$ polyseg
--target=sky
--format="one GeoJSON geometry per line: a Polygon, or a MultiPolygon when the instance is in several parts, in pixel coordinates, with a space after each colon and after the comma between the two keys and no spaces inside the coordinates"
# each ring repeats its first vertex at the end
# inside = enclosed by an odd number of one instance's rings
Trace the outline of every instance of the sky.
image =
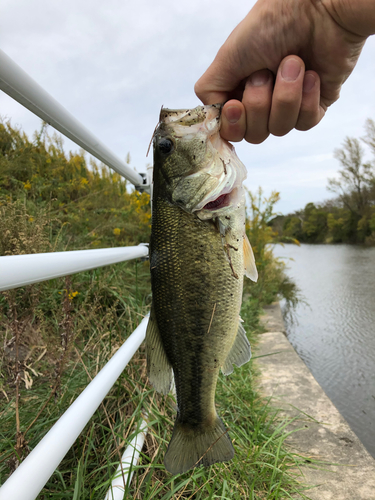
{"type": "MultiPolygon", "coordinates": [[[[147,165],[153,158],[145,156],[162,106],[170,108],[196,107],[200,103],[194,92],[194,84],[207,68],[230,33],[252,7],[255,1],[195,0],[180,2],[168,0],[127,0],[66,0],[59,2],[44,0],[2,0],[0,7],[0,48],[117,155],[124,159],[130,152],[131,166],[144,173],[147,165]]],[[[235,144],[236,152],[247,168],[248,174],[245,184],[252,192],[262,187],[266,195],[274,191],[280,192],[281,199],[275,209],[284,214],[303,208],[309,201],[318,203],[334,196],[326,190],[327,178],[336,176],[340,166],[333,154],[346,137],[362,137],[366,118],[375,118],[375,37],[369,38],[354,72],[343,87],[339,101],[331,106],[320,124],[309,132],[293,131],[283,138],[271,137],[259,146],[243,142],[235,144]]],[[[41,126],[41,120],[0,90],[0,115],[20,127],[30,136],[41,126]]],[[[78,147],[66,138],[65,149],[77,151],[78,147]]]]}

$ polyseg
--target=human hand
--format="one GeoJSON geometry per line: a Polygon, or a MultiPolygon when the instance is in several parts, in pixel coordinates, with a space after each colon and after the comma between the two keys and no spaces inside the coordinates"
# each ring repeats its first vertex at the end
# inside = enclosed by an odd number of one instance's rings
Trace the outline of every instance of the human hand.
{"type": "Polygon", "coordinates": [[[319,123],[328,107],[339,98],[341,86],[352,72],[367,37],[375,31],[375,3],[371,0],[329,0],[317,2],[313,0],[259,0],[250,12],[231,34],[219,51],[212,64],[195,85],[196,94],[204,104],[225,103],[222,114],[221,134],[225,139],[236,142],[243,139],[254,144],[263,142],[269,135],[283,136],[293,129],[307,130],[319,123]]]}

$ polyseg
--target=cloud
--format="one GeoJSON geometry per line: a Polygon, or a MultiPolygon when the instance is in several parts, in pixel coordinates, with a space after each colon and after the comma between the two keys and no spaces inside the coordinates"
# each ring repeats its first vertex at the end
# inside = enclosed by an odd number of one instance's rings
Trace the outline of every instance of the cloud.
{"type": "MultiPolygon", "coordinates": [[[[200,104],[193,91],[194,83],[212,61],[218,49],[254,3],[201,0],[185,2],[140,0],[136,2],[67,0],[63,3],[46,0],[3,0],[1,10],[0,26],[2,49],[113,151],[123,159],[130,150],[135,167],[142,172],[149,160],[145,156],[162,104],[166,107],[192,107],[200,104]]],[[[294,132],[283,138],[271,137],[261,145],[254,146],[243,143],[235,146],[239,156],[248,168],[248,183],[282,191],[283,207],[294,206],[297,198],[303,206],[314,196],[325,193],[326,177],[334,175],[339,166],[332,154],[334,148],[339,147],[346,135],[358,137],[363,134],[363,123],[368,116],[375,117],[375,99],[373,91],[375,84],[375,40],[373,36],[367,43],[356,69],[343,88],[340,101],[331,107],[320,125],[308,133],[294,132]]],[[[0,114],[10,117],[30,134],[40,126],[40,120],[5,95],[0,95],[0,114]]],[[[66,147],[78,149],[69,141],[65,141],[66,147]]]]}

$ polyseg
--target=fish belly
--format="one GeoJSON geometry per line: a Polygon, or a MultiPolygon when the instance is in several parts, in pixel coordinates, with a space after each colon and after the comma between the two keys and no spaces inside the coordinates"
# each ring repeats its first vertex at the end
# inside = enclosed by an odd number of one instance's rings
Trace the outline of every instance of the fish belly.
{"type": "Polygon", "coordinates": [[[154,202],[151,247],[151,271],[153,298],[153,308],[164,350],[174,373],[177,394],[178,412],[174,432],[165,459],[166,468],[174,473],[182,472],[200,463],[207,465],[232,458],[233,448],[224,426],[215,411],[215,391],[219,370],[223,365],[232,346],[237,333],[243,281],[243,263],[242,240],[233,233],[224,242],[217,224],[212,221],[201,221],[195,216],[162,200],[154,202]]]}

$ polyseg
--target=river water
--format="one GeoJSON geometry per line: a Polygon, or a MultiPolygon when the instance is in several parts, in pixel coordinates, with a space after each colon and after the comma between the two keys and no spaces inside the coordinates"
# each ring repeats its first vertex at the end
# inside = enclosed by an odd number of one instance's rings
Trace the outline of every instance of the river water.
{"type": "Polygon", "coordinates": [[[294,325],[287,321],[287,334],[289,340],[319,383],[370,453],[375,457],[375,248],[364,248],[348,245],[304,245],[300,247],[294,245],[276,246],[274,252],[276,256],[285,258],[285,262],[288,266],[287,273],[298,285],[308,305],[300,304],[297,308],[294,325]]]}

